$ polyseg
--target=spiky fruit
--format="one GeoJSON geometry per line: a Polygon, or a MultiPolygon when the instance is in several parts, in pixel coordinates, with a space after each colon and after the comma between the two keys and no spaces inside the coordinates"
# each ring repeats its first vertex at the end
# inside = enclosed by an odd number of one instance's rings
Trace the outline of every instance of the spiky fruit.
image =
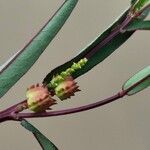
{"type": "Polygon", "coordinates": [[[66,77],[64,81],[59,84],[55,89],[55,94],[62,100],[64,100],[71,97],[72,96],[74,96],[74,93],[80,91],[78,88],[80,87],[78,86],[77,85],[77,84],[71,76],[67,77],[66,77]]]}
{"type": "Polygon", "coordinates": [[[26,93],[28,108],[31,110],[35,112],[41,112],[47,110],[45,109],[49,109],[49,107],[55,104],[56,104],[56,100],[52,99],[52,98],[49,92],[47,87],[46,86],[37,84],[38,85],[33,85],[29,88],[28,88],[26,93]]]}

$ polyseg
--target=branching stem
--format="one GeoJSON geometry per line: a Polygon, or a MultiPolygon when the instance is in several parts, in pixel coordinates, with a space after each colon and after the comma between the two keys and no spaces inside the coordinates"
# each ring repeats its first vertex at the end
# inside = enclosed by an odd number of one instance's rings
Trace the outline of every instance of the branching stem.
{"type": "Polygon", "coordinates": [[[44,117],[57,116],[70,114],[84,111],[96,108],[97,107],[99,107],[114,101],[119,99],[126,95],[126,92],[124,91],[122,91],[110,97],[103,100],[101,100],[97,102],[90,104],[74,108],[62,110],[56,111],[45,112],[35,113],[15,113],[16,109],[16,107],[22,103],[24,103],[24,101],[15,105],[1,112],[0,113],[0,122],[6,121],[9,120],[13,120],[18,121],[25,118],[33,118],[44,117]]]}
{"type": "MultiPolygon", "coordinates": [[[[96,108],[104,105],[119,99],[123,97],[131,90],[139,84],[141,83],[148,78],[149,78],[149,76],[147,77],[133,85],[133,86],[126,90],[122,90],[122,91],[110,97],[91,104],[86,105],[74,108],[62,110],[54,111],[45,112],[35,113],[23,113],[17,110],[18,106],[23,104],[26,103],[26,100],[23,101],[8,108],[3,111],[0,112],[0,123],[6,121],[10,120],[19,121],[25,118],[31,118],[44,117],[57,116],[70,114],[84,111],[96,108]]],[[[123,21],[119,28],[118,28],[111,33],[110,34],[110,35],[101,42],[100,47],[96,47],[94,53],[93,51],[86,56],[88,58],[92,56],[97,50],[97,48],[103,47],[104,45],[108,43],[131,22],[133,18],[132,17],[127,15],[126,19],[123,21]]],[[[150,6],[149,4],[147,7],[148,9],[150,6]]],[[[143,9],[142,12],[144,11],[143,9]]]]}

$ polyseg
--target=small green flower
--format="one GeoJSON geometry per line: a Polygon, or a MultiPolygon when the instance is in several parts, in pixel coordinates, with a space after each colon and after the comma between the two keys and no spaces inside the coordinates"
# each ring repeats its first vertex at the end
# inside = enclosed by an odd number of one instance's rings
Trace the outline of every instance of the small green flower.
{"type": "Polygon", "coordinates": [[[54,89],[68,77],[72,75],[72,73],[73,73],[79,70],[84,66],[85,66],[85,65],[87,62],[88,61],[87,58],[84,58],[82,59],[78,62],[77,63],[73,63],[73,65],[69,68],[64,71],[61,72],[60,75],[58,75],[54,76],[50,82],[47,86],[50,88],[54,89]]]}
{"type": "Polygon", "coordinates": [[[80,91],[78,88],[77,84],[72,77],[72,74],[81,69],[85,66],[88,60],[87,58],[84,58],[82,59],[78,62],[77,63],[73,62],[72,66],[64,71],[63,71],[59,74],[55,75],[47,86],[48,86],[48,88],[53,90],[56,95],[62,100],[69,98],[74,95],[75,92],[80,91]]]}

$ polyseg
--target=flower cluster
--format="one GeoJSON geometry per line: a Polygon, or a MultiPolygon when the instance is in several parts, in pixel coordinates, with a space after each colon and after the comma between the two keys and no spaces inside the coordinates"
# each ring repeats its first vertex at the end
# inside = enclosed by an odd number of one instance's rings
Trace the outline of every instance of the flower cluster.
{"type": "Polygon", "coordinates": [[[85,65],[87,62],[88,61],[87,58],[84,58],[82,59],[78,62],[77,63],[73,63],[73,65],[69,68],[66,70],[61,72],[60,75],[57,75],[53,77],[51,81],[48,85],[48,87],[54,89],[62,82],[66,80],[66,78],[70,76],[75,72],[79,70],[84,66],[85,66],[85,65]]]}
{"type": "Polygon", "coordinates": [[[78,70],[82,68],[86,64],[88,60],[85,58],[76,63],[73,63],[73,65],[65,71],[63,71],[59,74],[61,75],[57,75],[54,77],[52,79],[48,85],[38,85],[40,84],[33,85],[29,88],[27,90],[26,95],[27,99],[27,103],[28,109],[33,111],[36,112],[41,112],[46,110],[50,108],[49,107],[55,104],[56,104],[56,100],[53,99],[52,96],[55,95],[61,100],[64,100],[71,97],[75,95],[75,92],[81,91],[79,89],[79,87],[71,75],[78,70]],[[52,92],[50,91],[49,90],[49,89],[53,91],[52,92]]]}

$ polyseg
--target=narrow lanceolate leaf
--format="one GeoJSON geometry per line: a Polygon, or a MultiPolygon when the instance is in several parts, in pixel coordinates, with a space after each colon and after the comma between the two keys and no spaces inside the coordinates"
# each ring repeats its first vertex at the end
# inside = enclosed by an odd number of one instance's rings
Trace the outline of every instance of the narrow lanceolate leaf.
{"type": "Polygon", "coordinates": [[[42,149],[45,150],[58,150],[58,148],[46,137],[36,128],[26,120],[22,120],[24,121],[21,121],[21,125],[26,129],[33,133],[33,134],[39,143],[42,149]]]}
{"type": "Polygon", "coordinates": [[[23,49],[18,52],[3,65],[1,66],[0,75],[0,97],[1,97],[18,81],[31,67],[39,57],[61,28],[62,27],[74,8],[78,1],[79,0],[66,0],[62,6],[60,8],[54,15],[38,33],[23,49]]]}
{"type": "Polygon", "coordinates": [[[144,20],[136,20],[128,26],[125,30],[128,31],[141,30],[150,30],[150,20],[142,21],[144,20]]]}
{"type": "Polygon", "coordinates": [[[127,90],[127,94],[130,95],[132,95],[140,91],[145,89],[146,88],[150,86],[150,66],[149,66],[145,68],[130,78],[123,86],[123,90],[127,90]]]}
{"type": "MultiPolygon", "coordinates": [[[[80,70],[75,72],[72,74],[73,78],[76,78],[92,69],[94,66],[101,62],[111,54],[119,47],[125,42],[129,39],[129,37],[135,32],[133,31],[129,31],[121,32],[119,26],[124,23],[127,18],[127,14],[129,13],[130,9],[128,9],[122,14],[120,18],[101,34],[90,44],[84,49],[76,56],[71,60],[56,68],[49,73],[45,78],[43,82],[47,84],[52,80],[53,76],[54,76],[61,73],[63,71],[70,67],[74,62],[76,63],[82,59],[87,58],[88,61],[87,62],[85,66],[80,69],[80,70]]],[[[143,13],[139,20],[143,20],[147,15],[147,13],[143,13]]],[[[134,22],[134,19],[133,20],[134,22]]]]}

